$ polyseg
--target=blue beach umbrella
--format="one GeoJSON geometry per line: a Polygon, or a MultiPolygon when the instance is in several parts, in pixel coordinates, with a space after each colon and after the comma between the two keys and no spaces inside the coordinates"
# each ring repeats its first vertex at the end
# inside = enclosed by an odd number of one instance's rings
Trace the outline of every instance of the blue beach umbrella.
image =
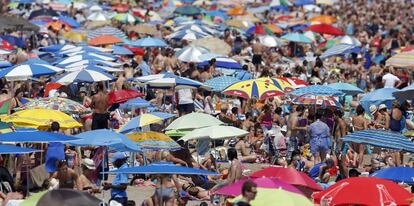
{"type": "Polygon", "coordinates": [[[330,48],[323,53],[322,54],[320,58],[323,59],[328,58],[333,56],[342,55],[346,53],[348,51],[356,47],[355,45],[345,44],[337,44],[339,45],[335,45],[330,48]]]}
{"type": "Polygon", "coordinates": [[[319,85],[312,85],[310,86],[302,87],[292,92],[291,94],[297,96],[305,94],[311,94],[323,96],[340,96],[345,94],[343,92],[332,88],[327,86],[319,85]]]}
{"type": "Polygon", "coordinates": [[[95,61],[93,60],[112,61],[116,59],[111,57],[110,56],[98,54],[99,53],[84,53],[82,54],[76,55],[63,58],[55,62],[54,65],[61,67],[64,67],[71,64],[84,60],[90,60],[95,61]]]}
{"type": "Polygon", "coordinates": [[[169,162],[158,162],[156,163],[155,163],[143,166],[124,168],[111,171],[110,171],[106,173],[121,174],[119,173],[126,174],[169,174],[190,175],[219,175],[218,173],[211,171],[198,169],[194,168],[179,166],[169,162]]]}
{"type": "Polygon", "coordinates": [[[151,105],[150,102],[146,101],[146,100],[139,97],[137,98],[131,99],[124,103],[123,102],[120,106],[120,109],[131,109],[136,108],[136,109],[149,107],[151,105]]]}
{"type": "Polygon", "coordinates": [[[370,176],[379,178],[386,179],[399,183],[403,183],[411,185],[414,185],[414,168],[408,167],[391,167],[389,168],[382,169],[380,170],[375,172],[370,176]]]}
{"type": "Polygon", "coordinates": [[[82,70],[71,72],[64,75],[57,79],[55,82],[64,84],[68,84],[76,82],[84,82],[89,83],[105,81],[110,81],[114,79],[115,79],[115,77],[111,75],[104,72],[100,72],[95,70],[82,69],[82,70]]]}
{"type": "Polygon", "coordinates": [[[34,143],[38,143],[59,142],[65,142],[72,141],[78,139],[78,138],[70,136],[69,136],[59,133],[46,132],[34,130],[23,130],[21,131],[17,130],[17,131],[4,134],[0,134],[0,142],[7,142],[34,143]]]}
{"type": "Polygon", "coordinates": [[[393,96],[400,100],[410,100],[414,99],[414,84],[412,84],[404,88],[399,91],[395,91],[393,92],[393,96]]]}
{"type": "Polygon", "coordinates": [[[332,88],[343,92],[347,95],[349,95],[353,96],[364,92],[363,90],[351,84],[347,83],[331,83],[333,84],[328,84],[327,86],[332,88]]]}
{"type": "Polygon", "coordinates": [[[26,154],[36,152],[40,152],[43,150],[39,150],[30,148],[25,148],[12,145],[0,145],[0,154],[26,154]]]}
{"type": "Polygon", "coordinates": [[[128,133],[132,131],[135,131],[140,127],[146,126],[154,123],[158,123],[164,120],[175,117],[175,115],[174,114],[159,112],[153,112],[149,113],[143,114],[133,118],[122,127],[119,132],[122,133],[128,133]]]}
{"type": "Polygon", "coordinates": [[[206,81],[205,84],[206,85],[212,88],[212,90],[216,92],[220,92],[222,91],[229,86],[237,82],[242,81],[237,78],[228,76],[219,76],[221,77],[216,77],[206,81]]]}
{"type": "Polygon", "coordinates": [[[0,38],[6,41],[10,44],[21,48],[24,48],[26,45],[22,38],[17,37],[9,35],[1,35],[0,38]]]}
{"type": "Polygon", "coordinates": [[[112,53],[116,55],[134,55],[134,53],[128,49],[124,47],[120,46],[116,46],[116,45],[112,47],[113,51],[112,53]]]}
{"type": "Polygon", "coordinates": [[[80,23],[79,23],[74,19],[70,17],[66,16],[59,16],[59,18],[58,19],[63,22],[74,28],[79,28],[81,26],[80,23]]]}
{"type": "Polygon", "coordinates": [[[373,90],[375,91],[366,94],[361,98],[360,102],[366,112],[369,112],[369,109],[370,105],[374,105],[378,106],[381,104],[385,104],[389,110],[390,109],[392,108],[392,103],[395,99],[395,98],[392,93],[399,91],[398,89],[392,88],[380,88],[382,89],[373,90]]]}
{"type": "Polygon", "coordinates": [[[296,32],[294,33],[289,33],[282,36],[281,39],[285,39],[285,40],[293,42],[302,43],[311,44],[312,42],[312,40],[307,37],[303,34],[296,32]]]}
{"type": "Polygon", "coordinates": [[[59,72],[64,71],[62,69],[51,65],[44,61],[39,59],[38,60],[34,59],[33,59],[12,67],[4,69],[0,71],[0,78],[5,78],[9,80],[26,80],[31,77],[39,77],[39,76],[55,74],[59,72]]]}
{"type": "Polygon", "coordinates": [[[204,32],[200,32],[192,30],[180,30],[171,34],[166,37],[168,39],[185,40],[195,40],[204,38],[212,36],[209,34],[204,32]]]}
{"type": "Polygon", "coordinates": [[[139,47],[166,47],[168,46],[164,40],[158,38],[152,37],[145,37],[147,38],[142,38],[136,41],[132,42],[131,43],[132,46],[139,47]]]}
{"type": "MultiPolygon", "coordinates": [[[[214,59],[216,59],[216,63],[215,64],[217,68],[235,69],[242,69],[242,66],[237,61],[230,58],[222,57],[218,57],[214,59]]],[[[211,63],[208,61],[204,61],[200,63],[197,65],[203,67],[206,65],[208,65],[211,63]]]]}
{"type": "Polygon", "coordinates": [[[56,45],[52,45],[44,47],[40,47],[39,50],[39,51],[46,52],[51,52],[53,53],[66,50],[69,49],[75,48],[76,46],[68,44],[54,44],[56,45]]]}
{"type": "Polygon", "coordinates": [[[105,27],[99,28],[92,31],[89,31],[87,35],[87,39],[89,40],[103,35],[112,35],[118,37],[122,39],[127,39],[127,37],[125,33],[118,29],[113,27],[107,26],[105,27]]]}
{"type": "Polygon", "coordinates": [[[175,9],[174,13],[188,16],[192,16],[200,14],[203,11],[199,8],[194,6],[182,6],[184,7],[180,7],[176,9],[175,9]]]}

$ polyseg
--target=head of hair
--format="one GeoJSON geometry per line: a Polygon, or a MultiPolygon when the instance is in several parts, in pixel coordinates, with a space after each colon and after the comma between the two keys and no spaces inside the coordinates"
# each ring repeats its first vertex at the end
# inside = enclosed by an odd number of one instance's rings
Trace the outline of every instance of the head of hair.
{"type": "Polygon", "coordinates": [[[51,123],[51,131],[59,131],[60,129],[60,124],[57,122],[55,121],[51,123]]]}
{"type": "Polygon", "coordinates": [[[304,109],[305,109],[303,105],[298,105],[296,108],[296,112],[300,112],[299,113],[304,111],[304,109]]]}
{"type": "Polygon", "coordinates": [[[385,73],[389,73],[390,72],[389,68],[386,68],[382,71],[385,73]]]}
{"type": "Polygon", "coordinates": [[[235,159],[238,159],[237,154],[237,150],[235,148],[231,147],[229,149],[228,147],[227,153],[228,159],[231,161],[235,159]]]}
{"type": "Polygon", "coordinates": [[[282,111],[282,108],[280,107],[276,107],[276,109],[274,111],[276,114],[281,115],[282,111]]]}
{"type": "Polygon", "coordinates": [[[65,166],[67,166],[67,162],[64,160],[59,160],[57,163],[57,168],[59,168],[59,169],[65,166]]]}
{"type": "Polygon", "coordinates": [[[242,195],[245,195],[246,192],[248,192],[252,191],[252,189],[257,187],[257,184],[250,180],[247,180],[247,181],[243,183],[242,188],[242,195]]]}
{"type": "Polygon", "coordinates": [[[364,114],[365,111],[363,107],[361,106],[363,105],[358,105],[356,109],[356,111],[357,115],[361,115],[364,114]]]}
{"type": "Polygon", "coordinates": [[[16,97],[21,93],[23,93],[23,90],[19,88],[15,91],[14,97],[15,96],[16,97]]]}
{"type": "Polygon", "coordinates": [[[233,107],[231,110],[231,111],[233,114],[237,114],[238,112],[238,108],[237,107],[233,107]]]}
{"type": "Polygon", "coordinates": [[[104,89],[104,87],[103,83],[99,83],[97,86],[97,91],[103,91],[104,89]]]}
{"type": "Polygon", "coordinates": [[[7,89],[2,89],[1,92],[1,94],[8,94],[8,93],[7,89]]]}
{"type": "Polygon", "coordinates": [[[343,116],[343,112],[340,110],[338,109],[334,111],[334,115],[338,117],[338,118],[342,118],[343,116]]]}

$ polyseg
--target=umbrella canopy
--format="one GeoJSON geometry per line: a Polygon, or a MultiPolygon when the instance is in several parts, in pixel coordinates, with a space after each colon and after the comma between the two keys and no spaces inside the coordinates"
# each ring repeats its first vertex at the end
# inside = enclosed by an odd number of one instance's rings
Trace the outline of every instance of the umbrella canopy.
{"type": "Polygon", "coordinates": [[[50,9],[46,9],[44,8],[42,9],[36,10],[31,12],[28,19],[32,19],[40,17],[57,17],[60,15],[55,11],[50,9]]]}
{"type": "Polygon", "coordinates": [[[275,178],[296,186],[304,187],[311,190],[316,191],[321,191],[322,189],[321,187],[308,176],[305,173],[299,172],[293,168],[271,167],[269,167],[255,172],[249,176],[257,178],[262,177],[275,178]]]}
{"type": "Polygon", "coordinates": [[[212,90],[216,92],[220,92],[222,91],[229,86],[235,83],[240,82],[240,80],[234,77],[228,76],[219,76],[206,81],[204,84],[212,88],[212,90]]]}
{"type": "Polygon", "coordinates": [[[33,60],[29,60],[13,67],[5,69],[0,71],[0,78],[5,78],[8,80],[26,80],[30,77],[39,77],[39,76],[55,74],[59,72],[64,71],[62,69],[51,65],[45,62],[41,61],[33,60]]]}
{"type": "Polygon", "coordinates": [[[119,132],[122,133],[127,133],[135,130],[140,127],[146,126],[151,124],[158,123],[170,118],[175,117],[175,115],[167,113],[159,112],[154,112],[152,113],[145,113],[133,118],[121,128],[119,132]]]}
{"type": "Polygon", "coordinates": [[[212,126],[196,129],[190,132],[181,138],[180,139],[184,141],[186,141],[196,139],[210,138],[211,139],[223,139],[235,137],[244,136],[248,134],[249,132],[238,128],[236,127],[230,126],[214,125],[216,126],[212,126]]]}
{"type": "Polygon", "coordinates": [[[112,53],[116,55],[128,55],[130,56],[135,54],[130,50],[127,48],[120,46],[113,45],[115,46],[112,47],[113,51],[112,53]]]}
{"type": "Polygon", "coordinates": [[[243,20],[237,19],[231,19],[225,22],[225,24],[229,26],[238,28],[243,29],[247,29],[254,25],[251,22],[243,20]]]}
{"type": "Polygon", "coordinates": [[[386,64],[387,66],[404,67],[410,67],[414,66],[414,51],[409,51],[411,52],[403,52],[395,55],[388,59],[387,58],[386,64]]]}
{"type": "Polygon", "coordinates": [[[115,149],[126,151],[141,151],[141,148],[132,141],[126,136],[123,134],[117,133],[113,131],[106,129],[97,129],[99,130],[94,130],[81,133],[75,136],[79,139],[72,141],[70,141],[69,144],[79,146],[103,146],[117,148],[115,149]]]}
{"type": "Polygon", "coordinates": [[[211,35],[213,35],[218,32],[217,31],[204,24],[200,25],[201,24],[185,24],[174,28],[174,31],[178,31],[189,30],[201,33],[205,33],[211,35]]]}
{"type": "Polygon", "coordinates": [[[392,108],[392,103],[395,99],[395,98],[392,93],[399,91],[398,89],[392,88],[382,88],[380,89],[375,90],[372,92],[368,93],[360,99],[360,102],[366,112],[369,112],[369,109],[370,105],[374,105],[378,106],[381,104],[385,104],[389,109],[392,108]]]}
{"type": "Polygon", "coordinates": [[[363,90],[351,84],[347,83],[334,83],[327,85],[327,86],[332,88],[343,92],[347,95],[349,95],[353,96],[364,92],[363,90]]]}
{"type": "Polygon", "coordinates": [[[131,99],[120,105],[120,109],[131,109],[136,108],[136,109],[149,107],[151,105],[150,102],[146,101],[145,99],[139,98],[133,98],[135,99],[131,99]]]}
{"type": "MultiPolygon", "coordinates": [[[[303,195],[303,193],[295,187],[289,184],[284,182],[277,179],[263,178],[255,178],[251,180],[257,184],[258,189],[259,188],[263,188],[274,189],[279,188],[284,190],[287,191],[298,194],[303,195]]],[[[234,183],[221,188],[214,192],[214,194],[221,195],[230,196],[234,197],[242,194],[241,193],[242,185],[249,179],[243,179],[234,183]]]]}
{"type": "Polygon", "coordinates": [[[175,13],[188,16],[192,16],[197,15],[201,13],[201,9],[197,7],[191,6],[184,6],[182,7],[178,7],[180,8],[175,9],[174,13],[175,13]]]}
{"type": "Polygon", "coordinates": [[[138,97],[142,97],[146,95],[134,90],[127,89],[125,90],[116,90],[108,93],[108,102],[110,105],[116,103],[121,103],[125,102],[130,99],[132,99],[138,97]]]}
{"type": "Polygon", "coordinates": [[[142,166],[125,168],[114,170],[107,172],[108,173],[112,173],[117,174],[121,173],[126,174],[169,174],[190,175],[219,175],[218,173],[210,171],[180,166],[178,166],[172,163],[168,162],[156,162],[158,163],[153,163],[148,165],[142,166]]]}
{"type": "Polygon", "coordinates": [[[397,184],[390,181],[373,177],[354,177],[342,180],[331,186],[326,190],[316,193],[312,195],[315,203],[325,206],[342,205],[410,205],[408,199],[412,197],[412,194],[397,184]]]}
{"type": "MultiPolygon", "coordinates": [[[[218,57],[214,59],[216,60],[215,64],[216,68],[234,69],[242,69],[242,67],[239,62],[230,58],[222,57],[218,57]]],[[[210,64],[210,60],[206,61],[204,61],[198,64],[198,66],[202,66],[203,67],[210,64]]]]}
{"type": "Polygon", "coordinates": [[[127,37],[125,34],[125,33],[118,29],[113,27],[105,26],[107,27],[103,27],[93,30],[94,31],[89,31],[87,36],[88,40],[104,35],[112,35],[121,39],[127,39],[127,37]]]}
{"type": "Polygon", "coordinates": [[[148,132],[140,133],[136,132],[125,135],[130,139],[138,144],[138,146],[145,150],[177,150],[181,149],[181,146],[168,136],[162,133],[154,132],[150,131],[148,132]]]}
{"type": "Polygon", "coordinates": [[[296,32],[294,33],[289,33],[282,36],[281,39],[285,39],[285,40],[293,42],[302,43],[311,44],[312,42],[313,41],[304,35],[296,32]]]}
{"type": "Polygon", "coordinates": [[[346,53],[348,51],[356,47],[355,45],[347,44],[337,44],[328,49],[324,52],[322,54],[320,57],[321,59],[325,59],[333,56],[342,55],[346,53]]]}
{"type": "Polygon", "coordinates": [[[147,38],[142,38],[134,42],[132,42],[132,45],[138,47],[166,47],[168,46],[165,42],[164,40],[158,38],[152,37],[145,37],[147,38]]]}
{"type": "Polygon", "coordinates": [[[123,41],[119,38],[115,36],[111,35],[102,35],[89,40],[89,45],[97,46],[102,45],[114,44],[118,43],[122,43],[123,41]]]}
{"type": "Polygon", "coordinates": [[[356,38],[355,37],[346,35],[347,36],[340,37],[339,42],[340,44],[344,44],[353,45],[357,47],[360,47],[361,46],[361,42],[356,38]]]}
{"type": "Polygon", "coordinates": [[[327,86],[321,85],[310,85],[312,86],[303,87],[296,90],[291,93],[293,95],[297,96],[305,94],[323,95],[326,96],[339,96],[344,95],[344,93],[340,91],[327,86]]]}
{"type": "Polygon", "coordinates": [[[219,125],[223,125],[224,123],[212,116],[204,113],[191,113],[182,116],[174,120],[166,129],[167,130],[179,130],[194,129],[206,127],[219,125]]]}
{"type": "Polygon", "coordinates": [[[190,45],[180,50],[176,53],[177,58],[181,61],[186,62],[200,62],[199,57],[200,55],[205,54],[210,52],[207,48],[199,46],[194,46],[190,45]]]}
{"type": "MultiPolygon", "coordinates": [[[[60,133],[46,132],[39,131],[35,130],[27,131],[20,131],[16,130],[18,131],[8,133],[6,134],[1,134],[0,137],[0,142],[4,142],[35,143],[39,143],[58,142],[66,142],[76,140],[78,139],[75,137],[65,135],[60,133]]],[[[0,154],[1,152],[3,150],[0,150],[0,154]]]]}
{"type": "Polygon", "coordinates": [[[16,112],[6,117],[2,118],[2,121],[7,122],[11,122],[16,126],[36,128],[46,128],[50,127],[51,122],[55,121],[59,123],[61,128],[66,129],[80,127],[83,125],[75,120],[70,116],[62,112],[56,110],[44,109],[32,109],[30,110],[24,110],[16,112]]]}
{"type": "Polygon", "coordinates": [[[414,96],[414,84],[412,84],[404,88],[399,91],[395,91],[393,92],[393,96],[401,100],[412,100],[414,96]]]}
{"type": "Polygon", "coordinates": [[[299,96],[295,97],[292,101],[294,104],[309,105],[322,106],[323,108],[330,107],[335,107],[339,108],[342,106],[341,105],[338,100],[335,99],[335,97],[327,96],[321,96],[310,94],[306,94],[299,96]]]}
{"type": "Polygon", "coordinates": [[[54,63],[56,66],[64,68],[65,67],[71,66],[71,64],[72,64],[78,63],[84,60],[97,61],[112,61],[116,59],[115,57],[110,55],[100,53],[86,52],[88,53],[82,52],[83,53],[76,52],[75,55],[72,55],[59,60],[54,63]]]}
{"type": "Polygon", "coordinates": [[[20,107],[19,110],[41,109],[48,109],[61,111],[68,114],[84,114],[89,113],[92,111],[88,108],[86,108],[81,104],[75,101],[65,98],[55,97],[51,97],[49,98],[40,98],[32,100],[25,104],[20,107]]]}
{"type": "Polygon", "coordinates": [[[6,29],[18,30],[29,31],[38,31],[40,28],[37,26],[31,23],[25,19],[17,16],[0,16],[0,31],[4,31],[6,29]]]}
{"type": "Polygon", "coordinates": [[[137,19],[131,14],[129,13],[120,13],[113,16],[113,20],[114,19],[120,22],[125,23],[135,23],[137,19]]]}
{"type": "Polygon", "coordinates": [[[37,152],[41,152],[43,150],[40,150],[29,148],[20,147],[12,145],[0,145],[0,154],[25,154],[37,152]]]}
{"type": "Polygon", "coordinates": [[[367,129],[369,130],[358,131],[345,136],[342,141],[366,144],[381,148],[385,148],[405,151],[414,152],[414,143],[399,133],[389,131],[379,130],[375,130],[367,129]]]}
{"type": "Polygon", "coordinates": [[[206,48],[211,52],[217,54],[224,55],[228,55],[231,51],[231,46],[226,43],[226,42],[220,39],[212,37],[208,37],[206,38],[202,38],[191,42],[191,45],[200,46],[202,46],[206,48]]]}
{"type": "Polygon", "coordinates": [[[370,175],[373,177],[391,180],[391,181],[399,183],[403,183],[407,184],[412,185],[414,184],[414,168],[408,167],[392,167],[388,168],[385,168],[375,172],[370,175]]]}
{"type": "Polygon", "coordinates": [[[325,34],[333,35],[336,36],[340,36],[344,35],[343,31],[329,24],[323,23],[319,24],[315,24],[306,28],[307,31],[312,31],[316,33],[325,34]]]}
{"type": "Polygon", "coordinates": [[[87,20],[94,22],[103,22],[108,20],[109,19],[103,12],[99,11],[95,12],[93,12],[87,16],[87,20]]]}
{"type": "Polygon", "coordinates": [[[280,39],[276,37],[268,35],[264,35],[266,36],[259,36],[259,39],[260,43],[264,45],[264,46],[271,47],[279,47],[285,45],[285,43],[280,39]]]}
{"type": "Polygon", "coordinates": [[[136,25],[128,28],[128,31],[132,31],[137,33],[140,34],[156,35],[158,32],[156,28],[152,26],[143,24],[138,24],[140,25],[136,25]]]}
{"type": "Polygon", "coordinates": [[[57,79],[55,82],[63,84],[69,84],[75,82],[85,82],[90,83],[104,81],[110,81],[116,78],[112,76],[112,75],[94,70],[82,69],[82,70],[71,72],[57,79]]]}
{"type": "Polygon", "coordinates": [[[206,86],[197,81],[187,78],[178,76],[174,74],[170,73],[163,73],[165,74],[157,75],[153,75],[145,76],[142,78],[137,78],[138,82],[143,80],[144,84],[154,88],[173,88],[177,89],[190,88],[197,88],[204,87],[206,86]]]}
{"type": "Polygon", "coordinates": [[[319,23],[332,24],[336,22],[337,20],[338,19],[332,16],[326,15],[319,15],[321,16],[316,16],[309,19],[310,22],[315,22],[319,23]]]}
{"type": "MultiPolygon", "coordinates": [[[[313,205],[311,201],[302,195],[286,191],[282,189],[257,188],[257,194],[254,200],[252,200],[249,204],[252,206],[274,205],[293,206],[311,206],[313,205]]],[[[236,202],[242,198],[242,196],[239,196],[235,198],[233,202],[236,202]]]]}
{"type": "Polygon", "coordinates": [[[208,34],[203,32],[199,32],[191,30],[180,30],[178,31],[173,33],[167,36],[166,38],[171,39],[182,40],[186,40],[191,41],[206,38],[210,37],[212,36],[208,34]]]}
{"type": "Polygon", "coordinates": [[[284,93],[280,88],[275,85],[272,79],[268,78],[258,78],[260,79],[255,79],[242,81],[231,85],[224,90],[223,94],[236,96],[241,97],[247,99],[255,97],[256,98],[261,99],[265,99],[270,97],[284,95],[284,93]]]}
{"type": "Polygon", "coordinates": [[[296,78],[279,77],[276,79],[281,79],[289,83],[291,88],[296,89],[303,87],[309,86],[309,83],[303,80],[296,78]]]}

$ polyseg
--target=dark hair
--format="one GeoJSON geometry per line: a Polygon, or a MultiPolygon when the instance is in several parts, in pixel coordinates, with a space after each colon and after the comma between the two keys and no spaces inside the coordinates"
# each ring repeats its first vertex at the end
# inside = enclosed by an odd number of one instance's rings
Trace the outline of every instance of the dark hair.
{"type": "Polygon", "coordinates": [[[281,115],[282,111],[282,108],[281,107],[277,107],[274,111],[276,114],[281,115]]]}
{"type": "Polygon", "coordinates": [[[235,148],[231,147],[229,148],[228,148],[227,152],[228,160],[233,161],[231,160],[238,159],[237,154],[237,150],[235,148]]]}
{"type": "Polygon", "coordinates": [[[103,91],[104,89],[104,87],[103,83],[99,83],[97,86],[97,91],[103,91]]]}
{"type": "Polygon", "coordinates": [[[338,116],[336,117],[342,118],[343,116],[343,112],[340,110],[338,109],[334,111],[334,115],[338,116]]]}
{"type": "Polygon", "coordinates": [[[23,93],[23,90],[20,88],[18,88],[15,92],[14,97],[18,97],[17,96],[19,93],[23,93]]]}
{"type": "Polygon", "coordinates": [[[2,89],[1,92],[3,94],[8,94],[8,93],[7,89],[2,89]]]}
{"type": "Polygon", "coordinates": [[[55,121],[51,123],[51,131],[59,131],[60,129],[60,124],[57,122],[55,121]]]}
{"type": "Polygon", "coordinates": [[[301,112],[305,110],[303,109],[305,109],[303,105],[298,105],[296,108],[297,113],[298,112],[301,112]]]}
{"type": "Polygon", "coordinates": [[[357,116],[358,115],[364,114],[365,111],[363,107],[361,106],[363,105],[358,105],[356,109],[357,116]]]}
{"type": "Polygon", "coordinates": [[[245,195],[246,192],[250,192],[252,189],[253,188],[257,187],[257,184],[250,180],[247,180],[247,181],[243,183],[242,188],[242,195],[245,195]]]}
{"type": "Polygon", "coordinates": [[[57,161],[57,162],[56,166],[57,164],[57,168],[62,168],[63,166],[67,166],[68,165],[66,161],[67,160],[61,160],[57,161]]]}
{"type": "Polygon", "coordinates": [[[231,110],[231,111],[233,114],[237,114],[238,112],[238,108],[237,107],[233,107],[231,110]]]}

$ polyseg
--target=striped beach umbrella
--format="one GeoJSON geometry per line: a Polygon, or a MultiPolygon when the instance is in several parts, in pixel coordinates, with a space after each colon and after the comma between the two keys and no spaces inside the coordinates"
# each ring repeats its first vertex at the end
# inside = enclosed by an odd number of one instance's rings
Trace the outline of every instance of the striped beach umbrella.
{"type": "Polygon", "coordinates": [[[207,48],[200,46],[195,46],[191,45],[182,49],[177,52],[176,53],[177,58],[181,61],[186,62],[200,62],[200,61],[199,57],[203,54],[205,54],[209,53],[209,50],[207,48]]]}
{"type": "Polygon", "coordinates": [[[151,113],[145,113],[133,118],[122,127],[119,132],[124,134],[136,130],[141,127],[156,123],[158,123],[162,122],[162,121],[176,116],[173,114],[166,113],[160,112],[153,112],[151,113]]]}
{"type": "Polygon", "coordinates": [[[5,78],[8,80],[26,80],[30,77],[37,77],[45,75],[51,75],[63,71],[62,69],[51,65],[44,61],[39,59],[32,59],[15,66],[8,68],[5,69],[0,71],[0,78],[5,78]]]}
{"type": "Polygon", "coordinates": [[[336,45],[335,45],[330,48],[323,53],[322,54],[320,58],[323,59],[325,59],[333,56],[342,55],[346,53],[348,51],[356,47],[355,45],[345,44],[338,44],[336,45]]]}
{"type": "Polygon", "coordinates": [[[110,56],[97,53],[84,53],[64,58],[63,58],[54,63],[56,66],[63,67],[74,63],[79,62],[83,60],[87,60],[98,61],[98,60],[103,61],[112,61],[116,59],[116,58],[110,56]]]}
{"type": "Polygon", "coordinates": [[[104,35],[112,35],[122,39],[127,39],[127,37],[125,34],[125,33],[118,29],[113,27],[106,26],[106,27],[99,28],[92,31],[89,31],[87,36],[88,40],[104,35]]]}
{"type": "Polygon", "coordinates": [[[386,64],[387,66],[404,67],[410,67],[414,66],[414,51],[409,51],[411,52],[404,52],[397,54],[386,60],[386,64]]]}
{"type": "Polygon", "coordinates": [[[191,30],[182,30],[175,32],[167,36],[166,38],[170,39],[185,40],[194,40],[210,37],[212,36],[208,34],[203,32],[199,32],[191,30]]]}
{"type": "Polygon", "coordinates": [[[109,81],[115,79],[115,77],[109,74],[103,72],[99,72],[95,70],[92,70],[85,69],[77,71],[76,71],[69,73],[66,74],[57,79],[55,82],[63,84],[69,84],[75,82],[84,82],[89,83],[105,81],[109,81]]]}

